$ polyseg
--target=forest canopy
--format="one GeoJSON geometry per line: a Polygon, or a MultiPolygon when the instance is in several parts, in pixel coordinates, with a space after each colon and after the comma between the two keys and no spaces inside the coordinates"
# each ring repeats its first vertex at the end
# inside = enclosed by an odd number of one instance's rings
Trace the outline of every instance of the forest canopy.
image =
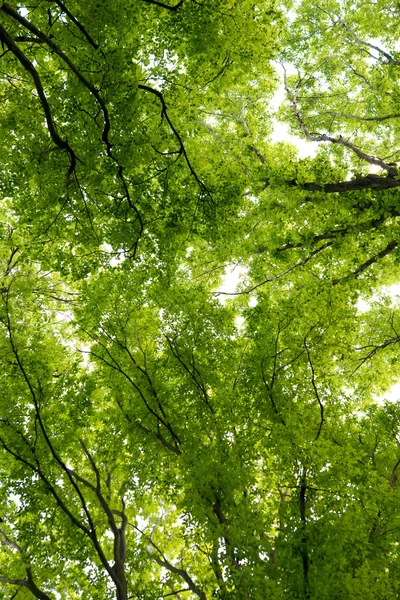
{"type": "Polygon", "coordinates": [[[388,393],[399,378],[400,308],[399,298],[400,136],[400,7],[397,1],[292,0],[111,0],[31,0],[27,4],[0,0],[0,596],[6,600],[139,599],[358,600],[396,600],[400,594],[400,411],[396,392],[388,393]]]}

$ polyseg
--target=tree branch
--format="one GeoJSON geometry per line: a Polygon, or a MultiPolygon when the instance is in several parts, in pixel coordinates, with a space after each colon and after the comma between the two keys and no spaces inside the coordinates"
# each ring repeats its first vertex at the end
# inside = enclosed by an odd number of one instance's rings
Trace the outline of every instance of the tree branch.
{"type": "Polygon", "coordinates": [[[289,97],[291,97],[293,115],[298,122],[303,133],[308,140],[315,142],[330,142],[330,143],[343,146],[349,149],[353,152],[360,158],[368,163],[376,165],[388,172],[391,177],[395,177],[398,173],[396,168],[392,165],[386,163],[381,159],[363,152],[360,148],[351,142],[345,139],[340,135],[336,138],[333,137],[326,134],[312,134],[308,129],[302,117],[301,117],[297,103],[298,94],[300,90],[301,80],[298,82],[294,92],[292,93],[287,86],[286,77],[286,71],[284,66],[282,65],[284,72],[284,87],[289,97]]]}
{"type": "Polygon", "coordinates": [[[313,257],[325,249],[333,245],[333,240],[324,244],[312,252],[306,258],[292,266],[282,273],[273,277],[267,279],[255,285],[248,289],[241,292],[214,292],[215,295],[222,295],[235,296],[239,295],[248,294],[265,284],[272,282],[279,279],[283,277],[293,270],[297,268],[301,267],[308,263],[313,257]]]}
{"type": "MultiPolygon", "coordinates": [[[[61,138],[54,123],[50,107],[38,73],[33,64],[18,47],[0,23],[0,41],[5,44],[14,55],[27,72],[28,71],[32,78],[38,94],[45,116],[47,127],[51,138],[58,148],[67,152],[70,159],[70,165],[67,176],[71,177],[75,171],[76,165],[76,155],[67,141],[61,138]]],[[[3,5],[0,10],[5,6],[3,5]]]]}
{"type": "Polygon", "coordinates": [[[344,277],[339,279],[333,280],[332,285],[336,285],[345,281],[351,278],[357,278],[370,266],[379,260],[383,258],[392,252],[398,245],[397,241],[393,240],[385,248],[375,255],[370,258],[359,266],[355,271],[344,277]]]}
{"type": "Polygon", "coordinates": [[[307,354],[309,366],[310,366],[312,378],[312,385],[314,390],[315,396],[319,405],[320,411],[320,422],[317,434],[315,438],[316,442],[320,436],[323,424],[324,424],[324,406],[320,398],[317,387],[315,381],[315,373],[313,365],[311,359],[309,348],[305,339],[304,343],[307,354]]]}
{"type": "Polygon", "coordinates": [[[380,48],[370,43],[360,39],[350,27],[346,23],[346,22],[339,18],[334,18],[328,11],[317,5],[316,6],[318,9],[328,15],[334,24],[341,24],[346,31],[352,36],[355,41],[361,45],[363,45],[377,51],[380,54],[386,58],[389,64],[393,64],[399,66],[400,62],[394,59],[391,55],[380,48]]]}
{"type": "MultiPolygon", "coordinates": [[[[137,88],[152,94],[157,97],[160,101],[162,109],[161,112],[161,116],[165,118],[169,126],[176,138],[178,142],[179,146],[178,154],[179,156],[183,155],[190,172],[198,184],[201,191],[210,197],[210,193],[207,189],[203,182],[201,181],[193,167],[189,159],[182,139],[180,135],[176,129],[169,116],[167,106],[163,94],[158,90],[147,85],[139,84],[137,88]]],[[[149,0],[142,0],[145,1],[151,1],[149,0]]]]}
{"type": "Polygon", "coordinates": [[[69,18],[72,21],[85,37],[91,46],[96,50],[100,47],[92,38],[89,34],[85,28],[74,16],[69,10],[65,4],[60,0],[54,0],[58,6],[69,18]]]}
{"type": "Polygon", "coordinates": [[[156,0],[141,0],[147,3],[152,4],[171,11],[175,11],[176,12],[182,5],[184,1],[185,0],[181,0],[175,5],[168,5],[164,3],[160,2],[156,0]]]}

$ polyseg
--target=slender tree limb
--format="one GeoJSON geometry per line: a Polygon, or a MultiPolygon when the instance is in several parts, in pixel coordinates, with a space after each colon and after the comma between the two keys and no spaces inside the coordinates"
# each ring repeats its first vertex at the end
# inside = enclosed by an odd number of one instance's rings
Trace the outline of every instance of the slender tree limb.
{"type": "Polygon", "coordinates": [[[202,600],[207,600],[207,596],[196,584],[185,569],[177,568],[169,562],[160,548],[155,543],[152,539],[152,536],[146,534],[138,527],[134,525],[130,525],[148,540],[147,551],[150,557],[161,566],[163,567],[172,573],[177,575],[183,579],[187,583],[190,590],[202,600]],[[157,552],[153,553],[153,548],[157,552]]]}
{"type": "MultiPolygon", "coordinates": [[[[109,367],[114,370],[115,370],[125,377],[137,392],[147,409],[149,413],[153,415],[157,419],[157,423],[161,423],[170,433],[173,439],[179,444],[181,443],[179,438],[172,429],[170,425],[152,408],[144,395],[141,389],[112,356],[107,349],[103,346],[110,358],[112,362],[107,361],[105,358],[94,352],[90,350],[90,354],[97,358],[109,367]]],[[[102,344],[98,342],[100,345],[102,344]]]]}
{"type": "Polygon", "coordinates": [[[31,75],[41,104],[44,112],[48,130],[51,138],[58,148],[67,152],[70,159],[70,165],[67,176],[71,177],[75,171],[77,159],[75,154],[68,142],[60,137],[53,119],[52,113],[38,73],[33,64],[19,48],[15,43],[0,23],[0,41],[5,44],[14,55],[27,72],[31,75]]]}
{"type": "Polygon", "coordinates": [[[262,380],[265,387],[267,391],[267,393],[270,399],[273,411],[278,417],[281,423],[282,423],[285,427],[286,423],[277,407],[271,387],[266,378],[265,375],[263,362],[261,362],[261,368],[262,380]]]}
{"type": "MultiPolygon", "coordinates": [[[[183,155],[183,156],[191,174],[194,178],[199,186],[200,190],[206,194],[210,196],[210,192],[209,192],[204,184],[200,179],[197,174],[192,165],[187,154],[185,146],[181,137],[174,125],[169,116],[167,106],[163,94],[158,90],[147,85],[139,84],[137,88],[154,95],[159,99],[162,108],[161,113],[162,117],[166,117],[165,118],[171,130],[176,138],[178,142],[179,147],[178,154],[179,156],[183,155]]],[[[149,0],[143,0],[146,1],[151,1],[149,0]]]]}
{"type": "Polygon", "coordinates": [[[280,274],[267,279],[255,285],[248,289],[241,292],[223,292],[219,291],[214,293],[216,295],[222,295],[235,296],[239,295],[248,294],[262,286],[266,284],[274,281],[279,279],[283,277],[295,269],[303,266],[309,262],[313,257],[325,249],[333,245],[333,241],[329,241],[318,248],[312,252],[304,259],[291,266],[287,270],[280,274]]]}
{"type": "Polygon", "coordinates": [[[318,9],[328,15],[334,24],[340,24],[353,38],[358,44],[363,45],[371,49],[376,51],[387,59],[388,63],[399,66],[400,62],[396,60],[388,53],[383,50],[379,47],[363,40],[359,38],[351,28],[343,20],[338,17],[334,18],[331,14],[320,6],[316,5],[318,9]]]}
{"type": "Polygon", "coordinates": [[[66,5],[60,0],[53,0],[61,10],[61,11],[65,13],[68,17],[75,25],[81,32],[85,37],[91,46],[96,50],[100,47],[93,39],[87,31],[85,27],[78,21],[70,11],[66,5]]]}
{"type": "Polygon", "coordinates": [[[356,120],[360,121],[373,122],[382,122],[391,119],[395,119],[400,118],[400,114],[395,113],[395,114],[388,115],[377,117],[365,117],[351,114],[332,111],[325,111],[325,114],[356,120]]]}
{"type": "Polygon", "coordinates": [[[100,345],[106,353],[111,362],[110,362],[103,357],[90,350],[90,353],[112,369],[118,371],[132,386],[136,390],[147,409],[157,420],[157,423],[161,423],[169,432],[171,434],[172,438],[177,444],[181,443],[179,438],[172,428],[172,426],[160,415],[154,410],[152,408],[146,398],[141,389],[136,383],[122,367],[109,350],[106,345],[92,335],[86,330],[81,327],[82,331],[92,340],[100,345]]]}
{"type": "Polygon", "coordinates": [[[351,374],[352,375],[367,361],[373,358],[379,351],[389,347],[400,343],[400,336],[396,334],[396,337],[391,338],[385,341],[380,344],[370,344],[355,348],[357,351],[368,350],[370,351],[363,357],[358,365],[351,374]]]}
{"type": "Polygon", "coordinates": [[[316,385],[315,378],[315,373],[313,365],[311,359],[309,348],[305,339],[304,343],[307,354],[308,360],[309,365],[311,370],[312,382],[313,389],[320,409],[320,422],[318,430],[315,439],[316,442],[320,436],[323,425],[325,420],[324,417],[324,406],[320,398],[318,390],[316,385]]]}
{"type": "MultiPolygon", "coordinates": [[[[356,232],[379,228],[386,220],[388,218],[394,218],[400,216],[400,213],[393,209],[388,217],[383,215],[377,219],[374,219],[368,222],[336,229],[322,234],[316,235],[310,241],[306,241],[295,243],[287,243],[275,249],[275,252],[283,252],[292,249],[303,248],[309,243],[313,244],[328,239],[335,239],[340,236],[344,236],[351,232],[356,232]]],[[[261,247],[254,251],[253,254],[261,254],[268,251],[268,247],[261,247]]]]}
{"type": "MultiPolygon", "coordinates": [[[[111,127],[111,123],[108,109],[106,103],[98,90],[82,73],[60,47],[56,44],[52,38],[48,36],[39,29],[30,21],[21,15],[14,8],[3,2],[0,10],[16,21],[26,29],[32,33],[52,50],[57,55],[61,58],[78,79],[94,98],[99,106],[103,116],[104,124],[102,135],[102,140],[106,147],[107,154],[117,166],[117,176],[120,180],[129,206],[135,214],[135,219],[139,224],[139,231],[138,236],[132,247],[133,255],[135,255],[138,242],[144,231],[144,227],[141,215],[135,204],[132,201],[128,186],[124,174],[124,169],[112,150],[113,145],[109,138],[111,127]]],[[[43,105],[43,100],[39,92],[38,83],[41,87],[40,79],[32,63],[25,57],[26,67],[31,73],[43,105]]],[[[21,62],[20,55],[24,56],[18,48],[14,43],[15,50],[19,53],[18,56],[12,47],[4,40],[6,44],[21,62]]],[[[59,138],[71,155],[70,145],[59,138]]],[[[75,172],[76,158],[73,167],[70,168],[70,175],[75,172]]],[[[53,141],[60,147],[60,143],[57,143],[49,129],[53,141]]],[[[47,102],[43,89],[41,88],[44,99],[47,102]]],[[[0,40],[1,40],[2,29],[0,25],[0,40]]],[[[48,126],[49,128],[49,121],[45,110],[48,126]]],[[[48,111],[51,117],[50,109],[48,107],[48,111]]],[[[55,130],[52,121],[50,123],[55,130]]]]}
{"type": "Polygon", "coordinates": [[[165,335],[167,341],[170,348],[172,354],[178,361],[189,375],[197,387],[200,391],[204,399],[205,404],[212,415],[214,415],[215,411],[211,404],[206,388],[202,380],[201,375],[194,363],[194,355],[192,358],[192,364],[190,365],[192,368],[191,370],[186,363],[182,358],[179,352],[176,342],[172,340],[167,336],[165,335]]]}
{"type": "Polygon", "coordinates": [[[91,454],[81,438],[80,443],[85,455],[89,461],[92,469],[95,474],[96,480],[95,494],[102,509],[107,518],[111,530],[114,537],[113,553],[114,561],[110,574],[113,580],[117,590],[117,600],[126,600],[127,596],[127,583],[125,571],[126,547],[126,530],[128,521],[124,511],[125,507],[124,501],[122,499],[123,511],[118,511],[112,510],[106,500],[102,492],[101,485],[101,479],[99,470],[91,454]],[[116,523],[114,513],[120,517],[122,522],[120,528],[116,523]]]}
{"type": "Polygon", "coordinates": [[[181,0],[175,5],[170,5],[160,2],[156,0],[141,0],[147,3],[152,4],[171,11],[176,12],[182,5],[184,1],[185,0],[181,0]]]}
{"type": "Polygon", "coordinates": [[[378,166],[389,173],[390,177],[395,177],[398,173],[397,169],[392,165],[388,164],[378,157],[373,156],[366,153],[353,143],[347,140],[340,135],[335,138],[326,134],[312,134],[308,129],[299,111],[297,103],[297,99],[301,84],[301,80],[299,80],[294,92],[290,91],[287,85],[286,78],[286,71],[283,65],[284,73],[284,87],[289,97],[291,97],[292,111],[294,116],[298,122],[301,129],[304,135],[309,141],[318,142],[329,142],[333,144],[343,146],[349,149],[357,155],[361,159],[371,164],[378,166]]]}
{"type": "MultiPolygon", "coordinates": [[[[8,307],[8,294],[5,304],[6,304],[7,327],[9,334],[9,339],[11,347],[21,373],[27,385],[31,395],[35,409],[35,413],[41,432],[53,458],[67,477],[78,497],[87,520],[89,527],[81,523],[72,513],[42,470],[39,462],[34,451],[37,467],[33,467],[47,487],[60,507],[70,519],[72,523],[84,533],[90,539],[99,558],[106,571],[117,587],[118,600],[126,600],[126,594],[121,593],[121,588],[120,583],[108,561],[99,541],[95,525],[90,512],[88,505],[71,469],[69,469],[56,451],[48,434],[41,415],[38,398],[29,376],[22,362],[15,344],[8,307]]],[[[3,440],[0,440],[3,446],[17,459],[32,467],[29,462],[23,459],[7,448],[3,440]]]]}
{"type": "Polygon", "coordinates": [[[352,278],[358,278],[366,269],[379,260],[385,257],[391,253],[394,249],[398,247],[398,243],[396,240],[392,240],[385,248],[375,255],[373,256],[363,263],[354,271],[348,275],[339,279],[333,280],[332,285],[336,286],[337,285],[352,278]]]}

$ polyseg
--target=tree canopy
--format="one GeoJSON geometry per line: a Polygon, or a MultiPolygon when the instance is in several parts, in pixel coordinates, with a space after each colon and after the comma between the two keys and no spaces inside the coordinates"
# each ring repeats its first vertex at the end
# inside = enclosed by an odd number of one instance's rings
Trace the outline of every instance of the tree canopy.
{"type": "Polygon", "coordinates": [[[202,0],[117,0],[110,2],[67,0],[31,0],[27,4],[0,1],[0,594],[3,599],[206,599],[396,600],[400,593],[400,420],[397,398],[386,394],[398,378],[400,307],[398,296],[400,191],[399,150],[400,91],[399,3],[389,0],[299,0],[202,0]],[[228,287],[229,274],[241,274],[235,289],[228,287]],[[289,132],[277,141],[277,130],[289,132]]]}

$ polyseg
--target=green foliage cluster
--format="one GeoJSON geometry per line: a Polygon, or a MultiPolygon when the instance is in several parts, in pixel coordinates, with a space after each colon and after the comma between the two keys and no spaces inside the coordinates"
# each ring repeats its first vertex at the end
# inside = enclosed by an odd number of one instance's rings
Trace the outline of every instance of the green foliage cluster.
{"type": "Polygon", "coordinates": [[[399,3],[387,0],[357,1],[193,0],[119,0],[108,2],[69,0],[31,0],[30,4],[0,0],[0,597],[9,600],[133,599],[310,600],[398,599],[400,592],[400,487],[400,415],[398,402],[385,396],[398,377],[400,306],[395,294],[399,267],[399,134],[400,104],[399,3]],[[288,139],[276,140],[277,123],[297,138],[307,157],[288,139]],[[226,288],[226,274],[242,273],[235,291],[226,288]]]}

